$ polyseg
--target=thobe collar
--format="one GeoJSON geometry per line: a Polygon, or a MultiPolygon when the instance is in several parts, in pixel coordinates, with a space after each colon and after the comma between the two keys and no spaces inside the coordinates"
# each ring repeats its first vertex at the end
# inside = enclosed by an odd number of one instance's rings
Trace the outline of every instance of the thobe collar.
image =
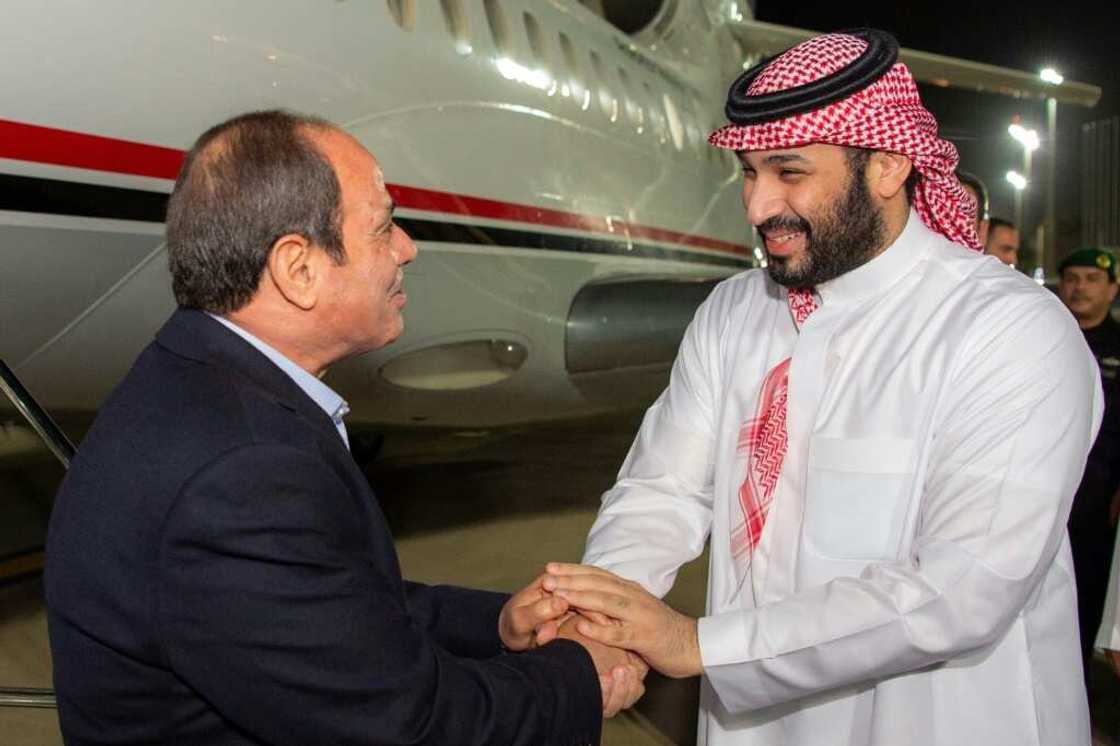
{"type": "Polygon", "coordinates": [[[926,254],[936,235],[926,227],[915,211],[911,208],[905,228],[888,248],[866,263],[834,279],[817,285],[815,289],[825,307],[858,301],[885,291],[891,287],[914,268],[926,254]]]}

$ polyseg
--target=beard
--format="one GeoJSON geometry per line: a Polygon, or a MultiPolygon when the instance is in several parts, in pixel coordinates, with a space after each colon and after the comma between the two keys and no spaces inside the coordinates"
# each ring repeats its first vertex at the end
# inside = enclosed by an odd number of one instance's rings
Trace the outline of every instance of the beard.
{"type": "Polygon", "coordinates": [[[772,279],[779,284],[789,288],[803,288],[812,287],[840,276],[864,264],[876,255],[882,247],[884,228],[881,212],[873,203],[861,168],[849,171],[848,184],[844,193],[825,208],[814,224],[798,216],[774,216],[756,227],[763,234],[782,229],[803,232],[805,236],[805,250],[800,257],[768,257],[767,269],[772,279]]]}

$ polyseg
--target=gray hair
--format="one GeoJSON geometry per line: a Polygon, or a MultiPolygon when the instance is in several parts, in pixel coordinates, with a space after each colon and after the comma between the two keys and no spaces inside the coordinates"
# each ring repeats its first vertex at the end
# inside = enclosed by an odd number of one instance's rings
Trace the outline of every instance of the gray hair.
{"type": "Polygon", "coordinates": [[[256,292],[273,243],[286,234],[298,234],[326,252],[338,265],[346,261],[341,232],[341,186],[330,162],[309,137],[310,132],[338,129],[332,124],[319,118],[278,110],[245,113],[211,128],[201,135],[187,155],[169,200],[166,221],[166,238],[174,295],[179,306],[223,314],[245,306],[256,292]]]}

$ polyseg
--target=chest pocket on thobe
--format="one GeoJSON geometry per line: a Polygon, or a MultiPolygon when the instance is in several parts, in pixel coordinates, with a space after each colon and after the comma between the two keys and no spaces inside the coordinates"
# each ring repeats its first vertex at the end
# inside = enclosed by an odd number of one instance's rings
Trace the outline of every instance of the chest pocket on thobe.
{"type": "Polygon", "coordinates": [[[815,436],[810,439],[804,523],[805,536],[811,550],[820,556],[848,560],[865,560],[891,558],[897,555],[908,512],[916,466],[916,446],[914,440],[893,438],[832,438],[815,436]]]}

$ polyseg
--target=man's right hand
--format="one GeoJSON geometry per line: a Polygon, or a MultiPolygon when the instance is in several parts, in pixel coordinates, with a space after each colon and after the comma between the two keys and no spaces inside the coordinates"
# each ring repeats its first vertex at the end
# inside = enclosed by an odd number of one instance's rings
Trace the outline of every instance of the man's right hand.
{"type": "Polygon", "coordinates": [[[649,667],[640,658],[624,650],[606,646],[583,635],[575,627],[580,618],[578,615],[566,621],[560,628],[557,637],[569,639],[580,643],[590,654],[599,677],[603,703],[603,718],[613,717],[618,711],[631,707],[645,692],[643,681],[649,667]]]}

